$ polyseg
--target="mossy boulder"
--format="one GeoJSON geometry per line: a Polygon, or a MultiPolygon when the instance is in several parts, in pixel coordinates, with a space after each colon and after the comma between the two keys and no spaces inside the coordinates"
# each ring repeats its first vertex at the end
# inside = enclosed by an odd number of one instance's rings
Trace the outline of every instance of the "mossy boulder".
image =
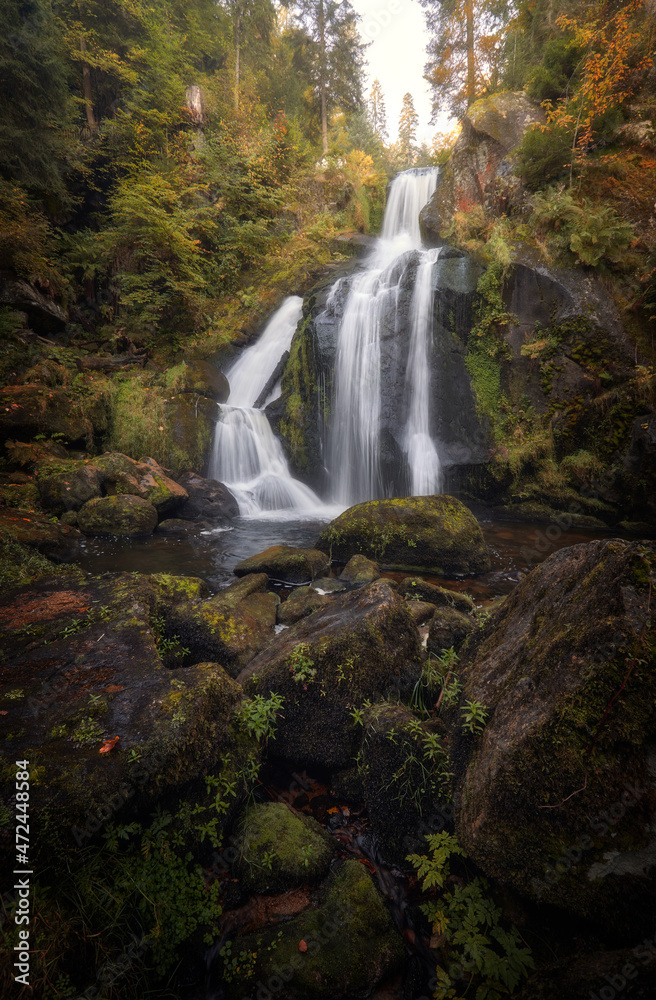
{"type": "Polygon", "coordinates": [[[2,387],[0,391],[0,442],[12,437],[28,440],[38,434],[59,435],[70,444],[83,443],[89,447],[93,446],[95,432],[101,432],[107,430],[108,414],[107,400],[101,393],[97,399],[84,399],[65,389],[52,388],[46,385],[14,385],[2,387]]]}
{"type": "Polygon", "coordinates": [[[105,492],[111,495],[133,495],[149,501],[157,509],[159,516],[169,514],[188,500],[188,493],[182,486],[169,477],[154,459],[148,458],[138,462],[121,453],[108,453],[93,460],[95,464],[103,472],[103,485],[105,492]]]}
{"type": "Polygon", "coordinates": [[[400,582],[399,593],[408,599],[425,601],[439,607],[451,607],[465,614],[469,614],[475,610],[475,603],[468,595],[436,585],[417,577],[406,577],[400,582]]]}
{"type": "Polygon", "coordinates": [[[267,573],[273,580],[298,584],[302,584],[321,576],[329,570],[330,560],[324,553],[315,549],[298,548],[286,545],[275,545],[238,563],[234,569],[235,575],[242,576],[252,573],[267,573]]]}
{"type": "Polygon", "coordinates": [[[335,771],[348,766],[357,752],[361,734],[352,717],[352,710],[367,699],[375,701],[387,696],[409,695],[420,673],[418,633],[405,604],[386,581],[380,579],[369,586],[331,597],[330,603],[281,633],[249,665],[237,678],[248,694],[276,692],[285,696],[284,714],[278,719],[276,735],[270,743],[272,752],[302,766],[319,765],[335,771]]]}
{"type": "Polygon", "coordinates": [[[427,602],[416,600],[408,600],[407,603],[409,612],[413,620],[418,626],[426,623],[433,617],[436,612],[436,606],[427,602]]]}
{"type": "Polygon", "coordinates": [[[200,360],[185,361],[176,371],[180,373],[176,379],[176,387],[179,392],[194,394],[211,399],[218,403],[226,403],[230,393],[230,388],[227,378],[218,368],[206,361],[200,360]]]}
{"type": "Polygon", "coordinates": [[[404,864],[407,854],[426,849],[422,834],[441,829],[435,818],[442,815],[442,827],[445,815],[452,815],[452,810],[445,806],[450,797],[450,767],[448,750],[444,734],[439,732],[434,722],[421,722],[402,705],[382,703],[372,707],[365,712],[361,759],[361,769],[365,803],[376,839],[385,858],[390,862],[404,864]]]}
{"type": "MultiPolygon", "coordinates": [[[[164,667],[160,653],[160,622],[175,594],[190,587],[197,591],[199,582],[126,573],[83,578],[61,573],[5,594],[0,601],[0,648],[6,651],[0,659],[0,703],[6,736],[11,742],[13,759],[29,759],[32,775],[31,806],[42,818],[33,840],[34,857],[46,851],[49,856],[87,842],[108,823],[152,807],[166,794],[176,792],[217,766],[231,745],[227,725],[243,696],[241,690],[214,661],[174,670],[164,667]],[[108,752],[99,752],[107,741],[116,741],[108,752]]],[[[4,795],[14,777],[3,770],[4,795]]]]}
{"type": "Polygon", "coordinates": [[[277,615],[279,624],[290,626],[325,606],[331,600],[328,595],[320,594],[313,588],[309,586],[297,587],[292,594],[283,602],[279,605],[277,615]]]}
{"type": "Polygon", "coordinates": [[[89,500],[78,512],[78,525],[84,534],[95,536],[119,536],[130,537],[151,534],[157,525],[158,517],[156,508],[148,501],[132,495],[116,495],[89,500]]]}
{"type": "Polygon", "coordinates": [[[66,511],[78,511],[90,499],[101,497],[103,493],[102,485],[103,479],[101,471],[94,465],[86,461],[54,462],[40,465],[37,475],[37,484],[40,502],[45,509],[59,516],[66,511]]]}
{"type": "Polygon", "coordinates": [[[240,851],[237,871],[242,885],[250,892],[284,891],[298,885],[320,881],[327,871],[336,845],[330,835],[311,817],[295,813],[283,802],[270,802],[255,805],[247,809],[238,823],[236,848],[240,851]]]}
{"type": "Polygon", "coordinates": [[[369,501],[353,506],[335,519],[320,535],[317,546],[332,552],[334,558],[346,561],[358,552],[374,559],[387,568],[425,570],[439,576],[480,573],[488,569],[490,564],[488,551],[479,525],[472,513],[460,501],[446,495],[369,501]]]}
{"type": "Polygon", "coordinates": [[[42,515],[14,508],[0,508],[0,531],[8,532],[20,544],[34,548],[46,555],[58,556],[71,553],[84,537],[75,527],[46,518],[42,515]]]}
{"type": "Polygon", "coordinates": [[[361,586],[371,583],[380,577],[380,569],[379,565],[361,554],[355,554],[348,562],[340,574],[340,581],[351,586],[361,586]]]}
{"type": "Polygon", "coordinates": [[[458,837],[464,849],[487,874],[522,893],[615,928],[639,925],[646,907],[651,911],[656,880],[656,849],[648,826],[654,822],[653,752],[656,741],[656,633],[651,605],[656,556],[653,546],[614,539],[577,545],[557,551],[525,577],[487,624],[477,649],[469,654],[462,667],[463,697],[487,705],[490,715],[482,734],[471,746],[471,738],[454,735],[453,754],[459,773],[458,837]]]}
{"type": "Polygon", "coordinates": [[[167,634],[169,638],[177,637],[181,645],[189,650],[187,657],[190,662],[205,659],[212,659],[222,663],[231,675],[236,676],[274,637],[279,598],[275,594],[265,592],[268,581],[266,574],[251,574],[208,599],[201,601],[193,600],[182,603],[173,608],[167,622],[167,634]]]}
{"type": "Polygon", "coordinates": [[[475,621],[470,617],[450,607],[442,607],[436,609],[430,623],[427,646],[429,651],[439,654],[444,650],[452,647],[457,650],[462,646],[467,637],[476,631],[477,627],[475,621]]]}
{"type": "Polygon", "coordinates": [[[225,984],[230,999],[257,995],[258,989],[273,991],[282,1000],[366,1000],[380,980],[399,969],[404,957],[404,947],[382,898],[366,869],[355,860],[348,860],[330,875],[317,908],[308,910],[281,926],[282,935],[279,939],[277,927],[239,938],[234,942],[233,950],[257,955],[252,976],[225,984]],[[305,952],[298,950],[301,940],[308,946],[305,952]]]}

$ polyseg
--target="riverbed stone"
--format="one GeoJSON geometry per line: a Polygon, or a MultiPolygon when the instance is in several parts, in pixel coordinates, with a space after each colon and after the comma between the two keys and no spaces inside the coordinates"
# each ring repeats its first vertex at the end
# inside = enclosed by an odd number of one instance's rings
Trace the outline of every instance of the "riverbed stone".
{"type": "Polygon", "coordinates": [[[339,580],[351,586],[360,586],[368,584],[372,582],[380,577],[380,568],[377,563],[360,554],[352,556],[340,574],[339,580]]]}
{"type": "Polygon", "coordinates": [[[305,583],[321,576],[329,570],[330,560],[325,553],[316,549],[298,548],[287,545],[275,545],[240,562],[234,568],[235,575],[240,576],[252,573],[267,573],[273,580],[299,584],[305,583]]]}
{"type": "Polygon", "coordinates": [[[188,659],[192,662],[199,660],[215,660],[222,663],[232,676],[236,676],[273,638],[279,599],[276,594],[265,592],[268,581],[266,574],[250,574],[205,601],[192,600],[174,607],[167,622],[167,638],[176,636],[183,647],[189,650],[188,659]]]}
{"type": "Polygon", "coordinates": [[[235,847],[240,852],[236,868],[242,887],[251,892],[285,891],[300,884],[318,882],[325,875],[335,849],[335,843],[331,837],[315,819],[292,811],[284,802],[259,803],[247,809],[238,822],[235,847]]]}
{"type": "Polygon", "coordinates": [[[180,477],[179,481],[188,494],[188,500],[178,509],[178,516],[186,520],[199,521],[207,521],[213,524],[221,524],[229,521],[239,515],[239,505],[226,486],[217,480],[204,478],[195,472],[191,471],[180,477]]]}
{"type": "Polygon", "coordinates": [[[352,711],[366,700],[379,700],[387,695],[409,696],[421,670],[419,637],[404,600],[400,599],[386,580],[379,580],[366,587],[332,596],[328,604],[281,633],[237,677],[248,695],[275,692],[285,697],[284,713],[278,719],[276,734],[269,744],[273,753],[301,766],[317,765],[336,771],[349,766],[356,753],[361,737],[360,727],[354,725],[352,711]]]}
{"type": "Polygon", "coordinates": [[[488,622],[477,649],[467,656],[460,668],[464,698],[481,702],[489,710],[489,720],[478,739],[454,733],[453,756],[459,772],[457,831],[461,845],[486,874],[524,894],[617,929],[639,926],[652,904],[656,881],[656,844],[654,837],[656,710],[653,694],[656,683],[655,630],[651,581],[656,570],[655,546],[612,539],[562,548],[527,575],[488,622]]]}
{"type": "Polygon", "coordinates": [[[283,1000],[365,1000],[379,981],[399,968],[404,958],[404,948],[382,897],[365,868],[357,860],[347,860],[332,873],[323,888],[318,907],[307,910],[287,923],[235,939],[239,950],[257,955],[252,976],[227,983],[226,992],[230,999],[256,995],[259,983],[276,982],[276,995],[283,1000]],[[299,942],[306,942],[307,951],[299,950],[299,942]],[[291,973],[281,977],[280,970],[291,973]]]}
{"type": "Polygon", "coordinates": [[[490,567],[489,555],[481,529],[473,514],[457,499],[444,494],[433,496],[375,500],[353,506],[335,519],[320,535],[316,545],[332,552],[333,558],[346,561],[358,552],[374,559],[387,568],[427,570],[438,576],[481,573],[490,567]]]}
{"type": "Polygon", "coordinates": [[[404,577],[399,586],[399,593],[410,600],[419,600],[428,602],[438,607],[449,606],[465,614],[469,614],[475,610],[474,601],[466,594],[435,585],[418,577],[404,577]]]}
{"type": "Polygon", "coordinates": [[[430,623],[427,646],[428,650],[439,655],[443,651],[452,647],[457,650],[461,647],[467,637],[476,631],[477,627],[473,619],[450,607],[441,607],[436,609],[430,623]]]}
{"type": "Polygon", "coordinates": [[[158,518],[156,508],[148,501],[135,496],[125,494],[92,499],[81,508],[78,514],[78,524],[84,534],[95,536],[109,536],[113,535],[128,537],[151,534],[157,525],[158,518]]]}
{"type": "Polygon", "coordinates": [[[278,606],[278,623],[289,626],[322,608],[331,600],[329,595],[318,594],[310,585],[296,588],[288,598],[278,606]]]}

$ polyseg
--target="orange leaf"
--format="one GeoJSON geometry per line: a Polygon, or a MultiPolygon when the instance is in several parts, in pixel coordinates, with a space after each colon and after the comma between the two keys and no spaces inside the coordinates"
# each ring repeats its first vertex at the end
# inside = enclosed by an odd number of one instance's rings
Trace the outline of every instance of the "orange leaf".
{"type": "Polygon", "coordinates": [[[119,736],[117,736],[110,740],[106,741],[103,745],[99,750],[99,753],[109,753],[114,747],[119,740],[119,736]]]}
{"type": "Polygon", "coordinates": [[[303,940],[302,939],[299,943],[299,951],[303,953],[307,952],[308,947],[305,941],[303,940]]]}

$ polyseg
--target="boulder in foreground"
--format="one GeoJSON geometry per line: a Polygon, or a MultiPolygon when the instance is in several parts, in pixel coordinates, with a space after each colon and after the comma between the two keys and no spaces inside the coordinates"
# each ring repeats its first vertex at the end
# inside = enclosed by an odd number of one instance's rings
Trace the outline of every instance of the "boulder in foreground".
{"type": "Polygon", "coordinates": [[[238,563],[234,569],[235,576],[243,576],[253,573],[265,573],[274,580],[298,584],[306,583],[329,572],[330,561],[324,552],[313,549],[298,548],[286,545],[275,545],[238,563]]]}
{"type": "Polygon", "coordinates": [[[371,501],[351,507],[328,525],[318,539],[317,546],[331,553],[337,561],[346,561],[356,554],[361,553],[388,568],[428,571],[438,576],[475,574],[486,571],[491,563],[481,529],[474,515],[458,499],[445,495],[423,497],[411,497],[371,501]]]}

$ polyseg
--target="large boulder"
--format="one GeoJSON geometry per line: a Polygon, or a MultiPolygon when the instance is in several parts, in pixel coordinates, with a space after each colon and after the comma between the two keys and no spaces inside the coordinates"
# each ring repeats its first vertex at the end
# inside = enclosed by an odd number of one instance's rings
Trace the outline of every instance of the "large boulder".
{"type": "Polygon", "coordinates": [[[151,534],[157,525],[158,518],[156,508],[146,500],[135,496],[119,494],[90,500],[80,509],[78,516],[78,525],[84,534],[96,536],[117,536],[130,537],[151,534]]]}
{"type": "Polygon", "coordinates": [[[454,755],[459,785],[458,837],[465,850],[488,875],[521,892],[610,926],[624,927],[642,920],[645,905],[651,910],[656,881],[656,846],[653,838],[655,793],[653,764],[656,741],[656,668],[652,584],[656,563],[654,547],[615,539],[562,548],[529,574],[490,619],[482,641],[463,667],[464,698],[487,705],[489,720],[479,738],[455,736],[454,755]]]}
{"type": "Polygon", "coordinates": [[[22,439],[29,439],[38,434],[58,435],[70,444],[80,443],[89,447],[93,446],[94,432],[107,430],[107,415],[106,400],[100,397],[91,403],[63,389],[41,384],[3,386],[0,392],[0,442],[15,436],[22,439]]]}
{"type": "Polygon", "coordinates": [[[36,549],[44,554],[53,556],[69,554],[84,537],[75,527],[55,521],[33,512],[11,508],[0,508],[0,532],[5,532],[21,544],[36,549]]]}
{"type": "Polygon", "coordinates": [[[171,640],[175,636],[187,651],[188,662],[211,659],[222,663],[231,675],[236,676],[275,636],[276,614],[279,599],[276,594],[266,592],[268,577],[264,574],[250,574],[207,600],[183,602],[173,608],[167,623],[167,635],[171,640]]]}
{"type": "Polygon", "coordinates": [[[253,573],[265,573],[277,581],[299,584],[304,584],[326,573],[330,566],[330,560],[325,553],[316,549],[297,548],[289,545],[275,545],[238,563],[234,568],[235,575],[242,576],[253,573]]]}
{"type": "Polygon", "coordinates": [[[233,1000],[245,997],[274,995],[284,1000],[365,1000],[383,977],[396,971],[404,959],[404,946],[395,929],[384,901],[365,868],[355,860],[348,860],[334,871],[323,888],[318,907],[308,909],[287,923],[237,938],[234,945],[239,954],[256,956],[251,971],[226,978],[226,996],[233,1000]]]}
{"type": "Polygon", "coordinates": [[[439,607],[435,612],[431,619],[427,643],[428,651],[438,654],[449,648],[459,649],[467,637],[476,631],[477,626],[473,618],[451,607],[439,607]]]}
{"type": "MultiPolygon", "coordinates": [[[[70,573],[44,577],[37,583],[6,593],[0,601],[0,690],[4,730],[11,735],[12,759],[31,761],[31,806],[42,818],[32,842],[34,853],[66,851],[86,842],[105,825],[132,811],[151,807],[167,793],[174,793],[218,765],[228,746],[228,723],[243,694],[217,663],[196,664],[184,669],[164,667],[159,621],[183,593],[198,593],[202,582],[186,578],[113,574],[83,579],[70,573]]],[[[10,781],[3,771],[2,782],[10,781]]]]}
{"type": "Polygon", "coordinates": [[[357,553],[362,553],[389,568],[425,570],[440,576],[481,573],[489,568],[489,555],[480,526],[471,512],[460,501],[446,495],[371,501],[353,506],[333,520],[320,536],[316,545],[332,553],[333,558],[345,561],[357,553]]]}
{"type": "Polygon", "coordinates": [[[73,510],[78,511],[88,500],[102,496],[102,473],[98,468],[87,461],[67,461],[58,463],[54,462],[41,465],[38,469],[37,483],[40,502],[45,509],[59,516],[65,511],[73,510]]]}
{"type": "Polygon", "coordinates": [[[285,697],[284,713],[278,721],[275,737],[270,743],[272,752],[302,766],[321,766],[333,770],[347,767],[355,756],[361,735],[354,721],[352,711],[365,701],[410,694],[420,674],[418,633],[405,605],[387,581],[379,580],[367,587],[330,597],[330,603],[281,633],[237,678],[248,694],[275,692],[285,697]]]}
{"type": "Polygon", "coordinates": [[[224,523],[239,515],[239,507],[237,502],[226,486],[216,480],[203,478],[194,472],[187,472],[180,479],[180,484],[186,491],[189,499],[179,508],[178,515],[185,520],[198,521],[207,521],[211,523],[224,523]]]}
{"type": "Polygon", "coordinates": [[[348,562],[340,574],[339,581],[351,586],[360,586],[368,584],[379,578],[381,574],[378,564],[360,554],[355,554],[348,562]]]}
{"type": "Polygon", "coordinates": [[[519,145],[525,132],[531,125],[544,121],[544,111],[521,93],[497,93],[481,99],[470,107],[462,121],[460,134],[454,146],[448,163],[441,173],[433,196],[420,213],[420,231],[425,242],[432,246],[443,246],[455,212],[470,212],[478,206],[506,209],[519,195],[520,183],[512,174],[512,151],[519,145]]]}
{"type": "Polygon", "coordinates": [[[239,820],[235,846],[239,852],[237,868],[241,884],[249,891],[260,893],[273,890],[286,891],[300,884],[319,881],[326,873],[335,849],[335,842],[314,818],[294,812],[283,802],[269,802],[254,805],[247,809],[239,820]]]}

